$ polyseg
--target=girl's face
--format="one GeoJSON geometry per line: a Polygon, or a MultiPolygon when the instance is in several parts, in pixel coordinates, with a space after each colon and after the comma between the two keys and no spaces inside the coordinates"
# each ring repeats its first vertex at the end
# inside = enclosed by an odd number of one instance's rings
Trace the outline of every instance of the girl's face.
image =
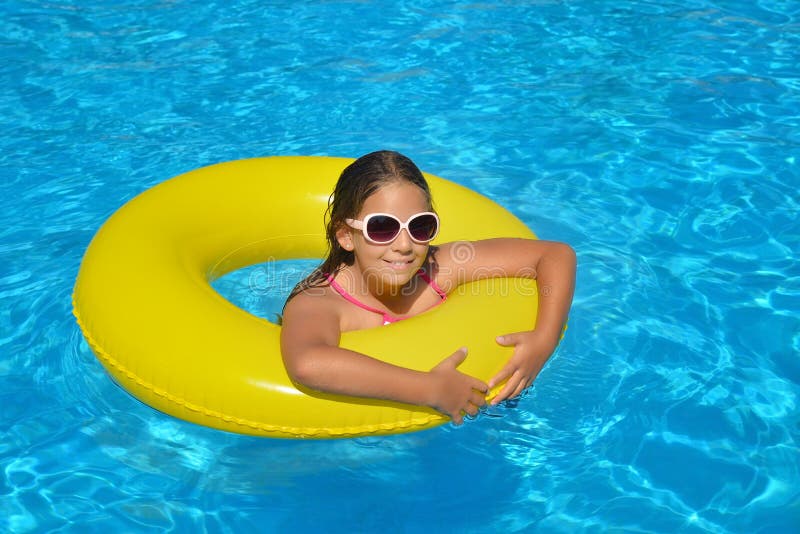
{"type": "MultiPolygon", "coordinates": [[[[394,241],[387,244],[376,244],[368,242],[360,230],[344,227],[336,234],[341,247],[354,252],[355,259],[354,266],[364,279],[371,290],[380,292],[385,289],[401,287],[411,280],[422,265],[426,257],[429,245],[416,243],[410,237],[407,230],[403,229],[394,241]]],[[[368,197],[356,219],[361,221],[370,213],[389,213],[405,223],[412,215],[430,210],[424,194],[416,185],[403,181],[396,181],[387,184],[368,197]]]]}

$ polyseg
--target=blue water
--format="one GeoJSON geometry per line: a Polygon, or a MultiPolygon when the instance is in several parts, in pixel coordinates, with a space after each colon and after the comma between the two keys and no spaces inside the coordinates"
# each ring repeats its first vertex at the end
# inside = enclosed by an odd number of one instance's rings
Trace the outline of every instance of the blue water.
{"type": "MultiPolygon", "coordinates": [[[[685,1],[374,2],[19,1],[7,0],[0,8],[0,532],[196,532],[304,531],[391,532],[797,532],[800,528],[800,54],[800,4],[791,0],[685,1]],[[518,214],[540,237],[570,242],[579,255],[578,287],[565,340],[525,397],[457,428],[446,426],[416,434],[336,441],[287,441],[240,436],[202,428],[153,411],[114,385],[86,346],[71,314],[71,291],[83,252],[100,224],[127,200],[166,178],[218,161],[278,154],[356,156],[378,148],[400,149],[425,169],[486,194],[518,214]]],[[[217,288],[235,302],[265,317],[278,310],[286,281],[274,285],[264,273],[298,277],[305,264],[291,264],[280,270],[260,265],[218,281],[217,288]]]]}

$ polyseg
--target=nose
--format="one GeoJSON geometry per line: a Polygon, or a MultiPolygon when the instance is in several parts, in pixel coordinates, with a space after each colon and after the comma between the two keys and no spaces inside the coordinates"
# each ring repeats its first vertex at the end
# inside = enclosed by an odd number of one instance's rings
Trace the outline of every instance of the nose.
{"type": "Polygon", "coordinates": [[[402,229],[395,240],[392,243],[392,248],[396,251],[405,253],[409,253],[412,251],[413,243],[409,233],[406,229],[402,229]]]}

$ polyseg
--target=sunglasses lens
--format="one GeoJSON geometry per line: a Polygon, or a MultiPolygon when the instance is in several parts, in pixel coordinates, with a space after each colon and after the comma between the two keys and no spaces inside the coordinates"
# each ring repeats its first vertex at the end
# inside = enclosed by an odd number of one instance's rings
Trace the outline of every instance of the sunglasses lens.
{"type": "Polygon", "coordinates": [[[392,217],[381,215],[376,215],[368,219],[366,230],[367,236],[373,241],[379,243],[386,243],[391,241],[398,235],[400,228],[400,222],[396,219],[392,217]]]}
{"type": "Polygon", "coordinates": [[[409,232],[413,239],[424,242],[431,241],[436,234],[438,229],[438,220],[432,215],[428,214],[424,214],[416,217],[409,221],[408,226],[409,232]]]}

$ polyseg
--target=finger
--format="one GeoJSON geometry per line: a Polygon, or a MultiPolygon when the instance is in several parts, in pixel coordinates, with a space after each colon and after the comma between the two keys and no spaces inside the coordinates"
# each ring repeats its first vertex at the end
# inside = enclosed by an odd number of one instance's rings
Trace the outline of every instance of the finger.
{"type": "Polygon", "coordinates": [[[507,364],[495,375],[490,379],[488,385],[489,389],[493,388],[497,385],[510,378],[514,372],[514,368],[511,364],[507,364]]]}
{"type": "Polygon", "coordinates": [[[478,407],[470,403],[468,403],[466,409],[465,407],[465,412],[470,416],[474,416],[478,414],[479,408],[478,407]]]}
{"type": "Polygon", "coordinates": [[[533,375],[524,380],[524,387],[521,389],[523,390],[527,389],[531,387],[535,380],[536,376],[538,376],[538,373],[537,373],[533,375]]]}
{"type": "Polygon", "coordinates": [[[495,405],[507,399],[517,388],[520,382],[520,379],[517,372],[515,372],[502,389],[492,400],[491,404],[495,405]]]}
{"type": "Polygon", "coordinates": [[[484,406],[486,403],[485,395],[483,393],[473,392],[470,398],[470,402],[474,405],[478,407],[484,406]]]}
{"type": "Polygon", "coordinates": [[[518,342],[518,333],[510,333],[496,337],[496,342],[503,346],[515,346],[518,342]]]}
{"type": "Polygon", "coordinates": [[[506,383],[506,384],[496,396],[491,400],[490,405],[494,406],[506,400],[506,399],[510,394],[513,390],[510,383],[506,383]]]}
{"type": "Polygon", "coordinates": [[[520,381],[519,385],[517,387],[509,398],[514,398],[521,394],[527,387],[527,382],[525,381],[520,381]]]}
{"type": "Polygon", "coordinates": [[[457,426],[461,425],[463,422],[463,417],[460,411],[451,416],[453,424],[457,426]]]}
{"type": "Polygon", "coordinates": [[[455,369],[465,360],[467,353],[467,347],[461,347],[452,354],[441,360],[434,368],[451,368],[455,369]]]}
{"type": "Polygon", "coordinates": [[[473,378],[471,385],[472,389],[477,391],[484,395],[487,393],[490,388],[487,384],[482,381],[478,379],[473,378]]]}
{"type": "Polygon", "coordinates": [[[458,367],[465,360],[467,356],[468,350],[466,347],[461,347],[450,356],[446,359],[455,367],[458,367]]]}

